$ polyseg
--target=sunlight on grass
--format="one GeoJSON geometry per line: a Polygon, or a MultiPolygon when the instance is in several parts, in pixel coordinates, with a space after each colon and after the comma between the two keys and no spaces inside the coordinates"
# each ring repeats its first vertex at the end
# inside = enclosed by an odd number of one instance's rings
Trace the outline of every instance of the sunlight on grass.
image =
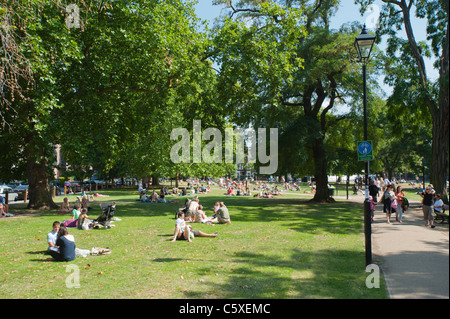
{"type": "MultiPolygon", "coordinates": [[[[88,204],[94,209],[88,214],[95,218],[100,212],[98,203],[115,201],[117,205],[116,216],[123,220],[115,222],[116,227],[109,230],[71,230],[78,248],[107,247],[112,249],[112,255],[78,258],[69,264],[46,261],[46,237],[53,221],[68,218],[53,211],[35,212],[32,216],[0,220],[0,239],[3,244],[0,248],[0,286],[3,298],[243,298],[387,298],[384,285],[379,289],[368,289],[365,285],[364,246],[363,241],[361,207],[344,201],[333,204],[313,204],[308,202],[310,195],[285,195],[272,199],[261,199],[246,197],[228,197],[222,195],[223,190],[214,189],[210,195],[200,195],[200,202],[205,208],[206,214],[210,215],[215,201],[220,199],[226,203],[230,211],[233,224],[221,225],[192,224],[194,228],[210,233],[218,231],[218,238],[195,238],[193,243],[183,242],[172,243],[168,239],[173,234],[174,214],[184,201],[182,197],[168,197],[179,203],[145,204],[138,201],[138,193],[134,190],[115,190],[102,192],[110,196],[88,204]],[[80,288],[67,288],[66,279],[72,273],[67,269],[70,264],[76,265],[80,272],[80,288]]],[[[12,213],[25,211],[24,204],[11,205],[12,213]]],[[[74,202],[75,197],[71,196],[69,201],[74,202]]]]}

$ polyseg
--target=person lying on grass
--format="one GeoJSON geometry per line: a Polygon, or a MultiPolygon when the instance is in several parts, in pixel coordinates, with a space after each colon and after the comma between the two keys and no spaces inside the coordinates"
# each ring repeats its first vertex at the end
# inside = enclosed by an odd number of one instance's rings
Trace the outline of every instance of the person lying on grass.
{"type": "Polygon", "coordinates": [[[218,233],[218,232],[212,233],[214,234],[209,234],[202,232],[198,230],[192,230],[192,226],[186,224],[184,217],[184,212],[180,211],[177,216],[178,216],[177,221],[176,219],[174,234],[172,238],[172,242],[176,241],[177,240],[187,240],[188,242],[192,242],[192,240],[195,236],[200,237],[216,237],[218,233]]]}

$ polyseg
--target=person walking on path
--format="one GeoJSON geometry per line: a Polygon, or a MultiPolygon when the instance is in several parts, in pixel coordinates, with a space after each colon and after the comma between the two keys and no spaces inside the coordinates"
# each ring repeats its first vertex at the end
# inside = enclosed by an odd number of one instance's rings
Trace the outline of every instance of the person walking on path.
{"type": "Polygon", "coordinates": [[[396,199],[395,194],[393,191],[393,186],[389,185],[385,190],[382,197],[381,198],[379,203],[383,202],[383,211],[386,215],[387,223],[390,224],[390,220],[392,211],[393,209],[392,204],[394,199],[396,199]]]}
{"type": "Polygon", "coordinates": [[[396,219],[399,223],[402,223],[403,207],[402,208],[403,203],[402,200],[405,196],[403,192],[403,190],[401,186],[398,186],[396,191],[395,195],[397,199],[396,219]]]}
{"type": "Polygon", "coordinates": [[[435,228],[434,221],[433,212],[434,194],[432,193],[432,189],[429,185],[422,194],[421,192],[421,196],[423,199],[422,203],[422,207],[424,218],[424,219],[427,223],[427,226],[431,226],[431,228],[435,228]]]}

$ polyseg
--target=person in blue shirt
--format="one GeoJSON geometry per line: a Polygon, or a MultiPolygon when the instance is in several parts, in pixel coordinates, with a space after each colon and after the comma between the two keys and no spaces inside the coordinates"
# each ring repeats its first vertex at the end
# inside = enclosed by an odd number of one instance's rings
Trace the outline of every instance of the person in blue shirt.
{"type": "Polygon", "coordinates": [[[59,248],[56,246],[56,242],[60,226],[60,222],[56,221],[55,221],[52,226],[52,231],[47,234],[47,238],[48,246],[47,250],[50,254],[50,251],[54,251],[59,252],[59,248]]]}

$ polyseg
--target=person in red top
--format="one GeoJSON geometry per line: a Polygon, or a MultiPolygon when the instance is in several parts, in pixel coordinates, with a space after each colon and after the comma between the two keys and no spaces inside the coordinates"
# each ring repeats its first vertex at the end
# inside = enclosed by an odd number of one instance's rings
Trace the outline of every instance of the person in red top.
{"type": "Polygon", "coordinates": [[[402,207],[402,198],[405,197],[401,186],[398,186],[396,191],[395,196],[397,197],[398,207],[397,205],[396,216],[396,221],[399,221],[399,223],[402,223],[403,208],[402,207]]]}

